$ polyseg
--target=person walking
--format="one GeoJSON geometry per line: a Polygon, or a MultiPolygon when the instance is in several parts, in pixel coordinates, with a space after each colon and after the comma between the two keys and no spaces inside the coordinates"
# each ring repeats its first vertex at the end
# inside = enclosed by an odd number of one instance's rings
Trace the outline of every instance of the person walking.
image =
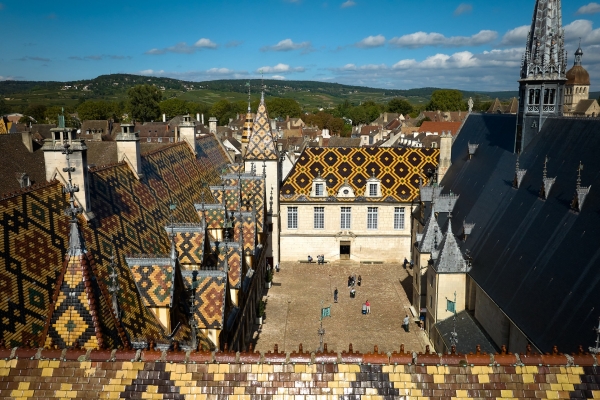
{"type": "Polygon", "coordinates": [[[406,332],[409,332],[410,322],[410,320],[407,314],[404,319],[402,324],[406,332]]]}
{"type": "Polygon", "coordinates": [[[333,294],[334,294],[334,303],[337,303],[338,301],[338,291],[337,287],[336,287],[333,294]]]}
{"type": "Polygon", "coordinates": [[[280,269],[278,262],[275,266],[276,273],[277,272],[281,271],[280,270],[280,269]]]}
{"type": "Polygon", "coordinates": [[[358,275],[357,281],[357,285],[360,287],[361,286],[361,282],[362,280],[361,275],[358,275]]]}
{"type": "Polygon", "coordinates": [[[369,303],[368,298],[365,303],[366,309],[366,313],[369,314],[370,314],[370,301],[369,303]]]}

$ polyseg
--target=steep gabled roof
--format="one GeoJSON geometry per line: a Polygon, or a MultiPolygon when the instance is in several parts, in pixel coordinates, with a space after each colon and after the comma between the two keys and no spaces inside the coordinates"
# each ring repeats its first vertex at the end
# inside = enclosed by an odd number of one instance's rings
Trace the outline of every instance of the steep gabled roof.
{"type": "Polygon", "coordinates": [[[434,265],[435,270],[439,273],[467,273],[467,264],[457,243],[451,228],[451,218],[448,221],[448,228],[443,238],[439,249],[439,253],[434,265]]]}
{"type": "Polygon", "coordinates": [[[244,158],[247,160],[278,160],[278,155],[271,129],[270,122],[263,95],[260,102],[256,116],[253,123],[252,132],[248,140],[248,144],[244,158]]]}
{"type": "Polygon", "coordinates": [[[430,253],[438,248],[442,241],[443,235],[435,217],[435,212],[431,209],[428,220],[425,225],[422,238],[419,244],[419,253],[430,253]]]}
{"type": "MultiPolygon", "coordinates": [[[[597,154],[600,143],[600,120],[584,118],[549,118],[540,131],[519,157],[520,168],[527,170],[518,190],[511,185],[515,174],[514,134],[516,115],[478,115],[471,114],[452,146],[452,165],[442,182],[446,190],[461,194],[453,211],[454,221],[465,221],[476,224],[470,235],[461,245],[464,255],[468,249],[473,260],[469,275],[541,351],[551,351],[553,345],[563,348],[575,348],[593,343],[595,336],[590,329],[598,324],[598,294],[600,290],[600,229],[600,159],[597,154]],[[579,213],[570,208],[575,194],[579,161],[585,166],[581,174],[581,186],[592,186],[579,213]],[[539,198],[546,155],[550,161],[548,174],[557,178],[547,199],[539,198]],[[479,143],[478,151],[469,160],[468,143],[479,143]],[[575,325],[583,327],[574,331],[568,328],[575,325]]],[[[453,229],[458,236],[462,230],[462,224],[455,223],[453,229]]]]}

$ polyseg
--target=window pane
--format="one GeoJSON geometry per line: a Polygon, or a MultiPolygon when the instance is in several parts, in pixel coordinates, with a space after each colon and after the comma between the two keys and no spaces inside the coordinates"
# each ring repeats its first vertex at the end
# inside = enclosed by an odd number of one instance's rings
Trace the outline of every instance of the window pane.
{"type": "Polygon", "coordinates": [[[374,197],[378,196],[377,195],[377,184],[369,184],[369,196],[374,197]]]}
{"type": "Polygon", "coordinates": [[[367,229],[378,229],[378,208],[376,207],[368,207],[367,214],[367,229]]]}
{"type": "Polygon", "coordinates": [[[343,229],[351,229],[351,207],[341,207],[341,224],[340,228],[343,229]]]}
{"type": "Polygon", "coordinates": [[[403,230],[404,228],[404,211],[405,211],[404,207],[395,207],[394,218],[394,229],[399,230],[403,230]]]}
{"type": "Polygon", "coordinates": [[[314,229],[324,229],[324,207],[315,207],[314,210],[314,229]]]}
{"type": "Polygon", "coordinates": [[[323,184],[321,184],[319,183],[315,185],[315,196],[322,196],[323,194],[323,184]]]}
{"type": "Polygon", "coordinates": [[[298,227],[298,211],[297,207],[288,207],[288,229],[297,229],[298,227]]]}

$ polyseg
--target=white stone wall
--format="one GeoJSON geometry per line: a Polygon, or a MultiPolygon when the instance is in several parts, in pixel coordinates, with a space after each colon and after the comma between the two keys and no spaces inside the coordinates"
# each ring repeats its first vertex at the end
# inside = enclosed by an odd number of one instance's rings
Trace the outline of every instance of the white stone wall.
{"type": "Polygon", "coordinates": [[[340,203],[331,204],[325,203],[284,203],[281,207],[281,261],[296,261],[306,259],[309,254],[314,258],[319,254],[324,254],[327,260],[339,260],[340,241],[349,241],[351,246],[351,259],[358,261],[373,261],[402,262],[406,256],[410,260],[410,204],[395,204],[373,203],[368,204],[340,203]],[[378,229],[367,229],[367,207],[378,207],[378,229]],[[405,207],[404,230],[394,230],[394,207],[405,207]],[[324,220],[324,229],[314,229],[314,207],[325,207],[324,220]],[[298,229],[288,229],[288,206],[298,207],[298,229]],[[341,206],[351,208],[351,229],[341,230],[341,206]]]}

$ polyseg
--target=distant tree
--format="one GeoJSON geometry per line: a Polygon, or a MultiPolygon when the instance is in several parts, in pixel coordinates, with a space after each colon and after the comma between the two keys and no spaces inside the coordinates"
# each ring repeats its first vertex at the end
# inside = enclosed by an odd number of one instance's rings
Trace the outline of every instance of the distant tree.
{"type": "Polygon", "coordinates": [[[315,126],[321,129],[329,129],[330,134],[337,135],[342,135],[346,129],[344,119],[335,117],[331,114],[323,111],[321,111],[314,114],[308,114],[303,117],[306,124],[310,126],[315,126]]]}
{"type": "Polygon", "coordinates": [[[117,102],[109,102],[101,100],[93,101],[95,100],[88,100],[79,105],[77,108],[78,115],[80,120],[103,120],[112,119],[115,121],[120,121],[123,110],[117,102]]]}
{"type": "Polygon", "coordinates": [[[232,105],[229,101],[225,99],[221,99],[212,105],[210,109],[210,117],[216,117],[218,121],[218,124],[222,126],[227,124],[229,119],[234,114],[232,105]]]}
{"type": "Polygon", "coordinates": [[[51,124],[57,124],[58,122],[58,116],[63,114],[62,113],[62,107],[58,106],[51,106],[46,109],[45,114],[45,121],[51,124]]]}
{"type": "Polygon", "coordinates": [[[431,119],[430,118],[426,116],[426,117],[421,120],[416,124],[418,126],[416,127],[421,127],[422,123],[427,121],[431,121],[431,119]]]}
{"type": "Polygon", "coordinates": [[[458,90],[436,90],[431,94],[431,99],[426,108],[427,110],[432,111],[453,111],[466,110],[467,108],[466,104],[463,100],[462,92],[458,90]]]}
{"type": "Polygon", "coordinates": [[[0,116],[3,115],[10,113],[10,106],[7,104],[3,98],[0,98],[0,116]]]}
{"type": "Polygon", "coordinates": [[[134,86],[127,91],[128,96],[130,116],[135,120],[143,122],[158,120],[160,117],[160,108],[159,104],[162,99],[162,92],[155,86],[146,84],[134,86]]]}
{"type": "Polygon", "coordinates": [[[28,106],[24,113],[24,114],[33,118],[39,123],[43,123],[45,119],[45,113],[47,108],[45,105],[39,104],[35,104],[28,106]]]}
{"type": "Polygon", "coordinates": [[[400,98],[394,98],[388,102],[387,107],[387,111],[392,113],[396,113],[405,115],[409,114],[413,111],[413,107],[407,100],[400,98]]]}
{"type": "Polygon", "coordinates": [[[184,100],[177,98],[172,98],[160,102],[159,107],[160,105],[160,113],[165,114],[168,118],[172,118],[178,115],[182,115],[190,112],[188,102],[184,100]]]}
{"type": "Polygon", "coordinates": [[[364,107],[358,106],[359,107],[354,107],[349,110],[347,116],[349,118],[352,120],[352,125],[356,126],[360,124],[364,124],[368,122],[368,117],[364,107]]]}
{"type": "Polygon", "coordinates": [[[296,100],[288,98],[272,98],[266,101],[266,105],[271,118],[278,118],[276,117],[286,118],[287,116],[294,117],[300,117],[302,114],[302,109],[300,105],[296,100]]]}

